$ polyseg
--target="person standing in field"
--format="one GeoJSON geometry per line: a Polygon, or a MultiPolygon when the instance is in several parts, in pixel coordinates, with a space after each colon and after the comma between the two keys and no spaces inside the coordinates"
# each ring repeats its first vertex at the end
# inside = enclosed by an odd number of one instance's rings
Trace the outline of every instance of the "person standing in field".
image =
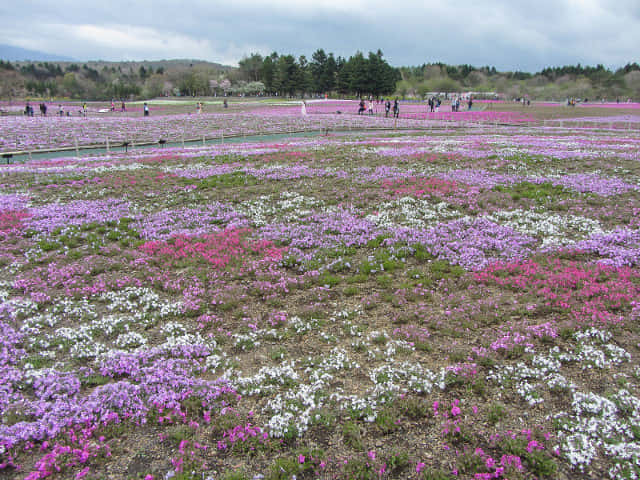
{"type": "Polygon", "coordinates": [[[393,114],[394,118],[399,118],[399,106],[398,99],[397,97],[394,101],[393,110],[393,114]]]}
{"type": "Polygon", "coordinates": [[[147,103],[145,102],[143,106],[144,116],[149,116],[149,108],[147,103]]]}
{"type": "Polygon", "coordinates": [[[391,107],[391,103],[389,99],[387,99],[385,105],[385,117],[388,117],[391,107]]]}

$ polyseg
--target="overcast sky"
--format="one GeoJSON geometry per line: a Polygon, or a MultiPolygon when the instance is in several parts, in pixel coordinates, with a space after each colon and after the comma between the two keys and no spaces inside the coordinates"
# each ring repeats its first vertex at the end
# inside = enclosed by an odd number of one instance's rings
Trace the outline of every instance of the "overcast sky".
{"type": "Polygon", "coordinates": [[[381,49],[386,59],[394,66],[412,65],[440,61],[451,64],[491,65],[501,70],[537,71],[546,66],[601,63],[614,68],[633,61],[640,62],[640,0],[454,0],[391,1],[365,0],[234,0],[225,3],[214,0],[186,0],[182,2],[157,0],[94,2],[90,0],[8,0],[0,3],[0,43],[85,60],[151,60],[181,58],[199,59],[234,65],[245,55],[255,52],[268,55],[272,51],[310,56],[318,48],[344,56],[381,49]]]}

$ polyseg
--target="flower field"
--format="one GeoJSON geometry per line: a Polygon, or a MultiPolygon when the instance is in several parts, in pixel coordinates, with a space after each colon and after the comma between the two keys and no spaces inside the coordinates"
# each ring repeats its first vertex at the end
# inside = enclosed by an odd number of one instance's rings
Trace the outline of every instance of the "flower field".
{"type": "MultiPolygon", "coordinates": [[[[330,134],[268,142],[141,150],[90,157],[66,157],[0,166],[0,477],[12,479],[422,479],[636,479],[640,474],[640,132],[636,129],[531,127],[520,113],[494,111],[483,117],[427,129],[422,118],[403,118],[395,125],[415,131],[330,134]]],[[[38,149],[101,142],[103,136],[153,141],[164,135],[198,139],[224,129],[225,135],[299,130],[393,128],[393,119],[334,113],[334,105],[312,108],[304,118],[297,107],[277,106],[253,111],[142,118],[1,118],[0,150],[19,148],[38,149]]]]}
{"type": "Polygon", "coordinates": [[[140,144],[153,144],[161,140],[179,143],[183,141],[208,139],[299,131],[354,130],[377,128],[421,128],[473,122],[480,123],[502,123],[519,124],[535,121],[532,116],[516,112],[486,111],[482,110],[454,113],[444,110],[438,113],[428,113],[424,104],[402,104],[400,118],[384,117],[384,104],[376,104],[375,115],[357,115],[358,101],[318,101],[307,104],[308,116],[301,116],[301,102],[287,102],[280,105],[266,106],[260,103],[236,104],[233,115],[214,111],[200,115],[190,115],[178,114],[164,106],[151,106],[151,117],[142,117],[137,107],[131,105],[126,113],[98,113],[98,106],[90,107],[87,117],[78,115],[73,105],[65,105],[66,109],[75,114],[69,117],[49,116],[22,117],[16,115],[0,117],[0,153],[20,151],[31,152],[40,150],[72,148],[76,146],[119,146],[124,142],[140,144]]]}

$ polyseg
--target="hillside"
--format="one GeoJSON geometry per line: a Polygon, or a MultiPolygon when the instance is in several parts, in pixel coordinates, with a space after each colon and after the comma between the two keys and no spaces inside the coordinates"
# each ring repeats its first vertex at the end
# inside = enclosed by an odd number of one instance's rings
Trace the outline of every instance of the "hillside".
{"type": "Polygon", "coordinates": [[[73,61],[73,59],[69,57],[32,50],[4,44],[0,44],[0,58],[6,61],[23,61],[27,60],[36,61],[73,61]]]}

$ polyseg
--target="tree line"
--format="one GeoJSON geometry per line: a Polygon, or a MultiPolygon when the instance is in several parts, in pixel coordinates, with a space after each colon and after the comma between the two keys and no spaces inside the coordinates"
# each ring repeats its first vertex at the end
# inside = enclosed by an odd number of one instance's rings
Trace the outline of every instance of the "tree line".
{"type": "Polygon", "coordinates": [[[226,67],[206,62],[167,62],[166,66],[153,66],[152,62],[122,63],[91,62],[83,64],[64,62],[7,62],[0,60],[0,97],[19,97],[32,95],[44,98],[60,96],[89,100],[100,100],[165,96],[251,95],[276,95],[289,97],[334,94],[354,96],[379,96],[393,94],[401,77],[398,69],[393,67],[384,59],[381,51],[371,52],[366,56],[359,51],[347,59],[319,49],[308,59],[303,55],[280,54],[276,52],[264,57],[256,53],[242,59],[238,68],[226,67]]]}
{"type": "Polygon", "coordinates": [[[400,68],[402,79],[395,87],[398,95],[422,98],[430,92],[452,93],[473,91],[479,96],[499,96],[506,99],[526,97],[543,100],[561,100],[571,97],[595,100],[606,99],[610,100],[632,98],[640,101],[640,66],[634,62],[612,71],[602,65],[590,66],[572,65],[557,67],[547,67],[536,73],[517,71],[501,72],[490,66],[476,67],[469,65],[449,65],[439,62],[400,68]]]}
{"type": "Polygon", "coordinates": [[[41,98],[64,97],[88,100],[147,98],[162,96],[262,95],[297,96],[395,96],[423,98],[433,93],[474,92],[478,95],[495,96],[508,99],[526,96],[532,99],[561,100],[570,97],[597,99],[640,99],[640,65],[634,62],[612,71],[602,65],[547,67],[536,73],[517,71],[502,72],[491,66],[451,65],[440,62],[396,68],[389,65],[380,50],[365,55],[360,51],[346,59],[318,48],[310,57],[275,53],[265,56],[254,53],[240,60],[238,67],[227,67],[209,62],[182,60],[150,62],[90,62],[83,64],[68,62],[12,62],[0,60],[0,98],[22,98],[33,95],[41,98]]]}
{"type": "Polygon", "coordinates": [[[242,78],[249,81],[262,82],[265,93],[291,96],[308,94],[315,95],[329,94],[333,92],[343,95],[362,96],[378,96],[394,94],[397,82],[401,78],[399,70],[389,65],[381,51],[371,52],[366,57],[359,51],[347,59],[332,53],[327,54],[323,49],[318,49],[312,55],[310,60],[303,55],[297,58],[290,54],[279,54],[275,52],[265,57],[256,53],[242,59],[239,63],[239,68],[242,78]]]}

